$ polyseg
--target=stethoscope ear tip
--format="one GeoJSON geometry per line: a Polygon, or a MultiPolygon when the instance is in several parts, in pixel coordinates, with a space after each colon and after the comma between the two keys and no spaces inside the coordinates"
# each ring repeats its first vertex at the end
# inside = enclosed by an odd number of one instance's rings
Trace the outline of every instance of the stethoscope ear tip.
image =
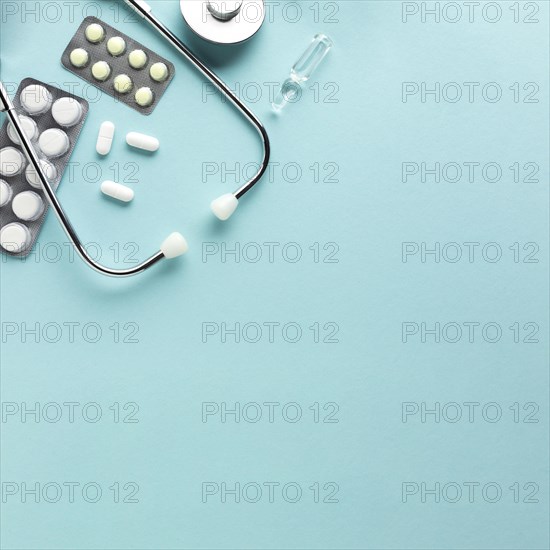
{"type": "Polygon", "coordinates": [[[163,254],[165,258],[170,259],[180,256],[187,252],[189,247],[187,242],[185,238],[178,232],[173,232],[164,240],[160,247],[160,250],[163,254]]]}
{"type": "Polygon", "coordinates": [[[211,209],[215,216],[219,219],[223,221],[227,220],[233,214],[236,209],[238,205],[238,200],[233,193],[228,193],[223,195],[212,201],[211,205],[211,209]]]}

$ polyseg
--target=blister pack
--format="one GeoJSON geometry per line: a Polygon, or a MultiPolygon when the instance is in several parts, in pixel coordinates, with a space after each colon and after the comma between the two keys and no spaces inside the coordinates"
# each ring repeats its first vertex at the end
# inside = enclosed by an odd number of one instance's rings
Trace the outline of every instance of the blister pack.
{"type": "Polygon", "coordinates": [[[125,104],[145,115],[152,113],[175,74],[175,68],[173,64],[140,43],[97,18],[90,16],[84,19],[63,53],[61,60],[64,67],[78,76],[125,104]]]}
{"type": "MultiPolygon", "coordinates": [[[[58,187],[87,115],[89,106],[86,100],[43,82],[27,77],[21,82],[13,99],[13,103],[26,133],[31,140],[40,159],[41,165],[54,190],[58,187]]],[[[39,177],[22,150],[19,139],[9,120],[6,120],[0,130],[0,246],[2,251],[11,255],[24,257],[29,254],[37,238],[44,221],[48,206],[39,177]]]]}

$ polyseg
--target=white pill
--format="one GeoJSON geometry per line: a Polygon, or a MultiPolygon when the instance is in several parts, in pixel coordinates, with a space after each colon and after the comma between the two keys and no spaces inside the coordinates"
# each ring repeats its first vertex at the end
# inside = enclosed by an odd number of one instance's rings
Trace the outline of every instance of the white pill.
{"type": "MultiPolygon", "coordinates": [[[[33,140],[38,137],[38,129],[36,124],[34,120],[24,115],[20,115],[19,118],[22,127],[25,133],[29,139],[33,140]]],[[[7,133],[10,140],[14,143],[18,145],[20,144],[20,140],[11,122],[7,128],[7,133]]]]}
{"type": "Polygon", "coordinates": [[[110,180],[107,180],[101,183],[101,190],[104,194],[121,201],[125,202],[129,202],[133,200],[134,196],[134,192],[131,188],[110,180]]]}
{"type": "Polygon", "coordinates": [[[92,67],[91,71],[94,78],[99,81],[104,81],[108,79],[111,73],[111,69],[108,63],[104,61],[97,61],[92,67]]]}
{"type": "Polygon", "coordinates": [[[152,91],[149,87],[143,87],[136,90],[135,97],[136,103],[142,107],[147,107],[152,104],[154,99],[154,95],[152,91]]]}
{"type": "Polygon", "coordinates": [[[114,79],[113,85],[116,92],[121,94],[125,94],[131,91],[133,87],[133,83],[130,77],[126,74],[117,75],[114,79]]]}
{"type": "Polygon", "coordinates": [[[119,56],[123,54],[126,49],[126,44],[123,38],[118,36],[116,36],[109,39],[107,43],[107,49],[110,54],[114,56],[119,56]]]}
{"type": "Polygon", "coordinates": [[[131,67],[135,69],[141,69],[147,64],[148,58],[146,53],[142,50],[133,50],[129,55],[128,59],[131,67]]]}
{"type": "Polygon", "coordinates": [[[43,86],[38,84],[31,84],[23,89],[20,95],[20,101],[23,108],[31,115],[39,115],[49,110],[53,100],[51,93],[43,86]]]}
{"type": "Polygon", "coordinates": [[[101,42],[105,36],[105,32],[102,26],[96,23],[91,23],[93,24],[88,25],[85,31],[85,35],[88,41],[95,44],[101,42]]]}
{"type": "Polygon", "coordinates": [[[22,172],[25,166],[26,162],[25,158],[19,150],[13,147],[6,147],[0,150],[0,175],[9,177],[14,176],[22,172]]]}
{"type": "Polygon", "coordinates": [[[67,97],[63,97],[54,102],[52,108],[52,115],[54,119],[60,126],[69,127],[73,126],[79,122],[82,116],[83,109],[79,101],[73,98],[67,97]]]}
{"type": "Polygon", "coordinates": [[[58,157],[63,155],[70,149],[70,142],[67,135],[63,130],[55,128],[51,128],[44,131],[40,136],[38,142],[40,148],[45,155],[51,158],[54,157],[58,157]]]}
{"type": "Polygon", "coordinates": [[[129,132],[126,137],[127,144],[133,147],[148,151],[158,151],[160,144],[157,138],[140,133],[136,132],[129,132]]]}
{"type": "MultiPolygon", "coordinates": [[[[34,168],[32,164],[29,164],[25,172],[25,176],[28,183],[33,187],[39,189],[42,187],[40,179],[38,174],[34,168]]],[[[40,165],[49,182],[52,183],[57,177],[57,171],[54,165],[46,160],[40,159],[39,162],[40,165]]]]}
{"type": "Polygon", "coordinates": [[[108,121],[104,121],[100,127],[98,136],[96,144],[96,150],[98,154],[102,155],[106,155],[110,152],[112,144],[114,134],[115,130],[115,126],[112,122],[108,121]]]}
{"type": "Polygon", "coordinates": [[[0,180],[0,207],[7,205],[12,198],[13,192],[9,184],[4,180],[0,180]]]}
{"type": "Polygon", "coordinates": [[[18,253],[28,248],[31,241],[31,235],[29,229],[23,224],[15,222],[5,225],[0,231],[0,245],[7,251],[15,253],[18,253]]]}
{"type": "Polygon", "coordinates": [[[153,64],[150,68],[150,75],[152,79],[158,82],[163,82],[168,78],[169,74],[168,68],[165,63],[158,62],[153,64]]]}
{"type": "Polygon", "coordinates": [[[81,48],[77,48],[72,50],[69,56],[70,61],[72,65],[78,68],[81,68],[87,65],[89,61],[89,54],[85,49],[81,48]]]}
{"type": "Polygon", "coordinates": [[[33,191],[25,191],[18,194],[13,198],[12,205],[12,209],[15,215],[20,219],[26,221],[33,221],[39,218],[44,211],[44,205],[43,201],[39,195],[33,191]]]}

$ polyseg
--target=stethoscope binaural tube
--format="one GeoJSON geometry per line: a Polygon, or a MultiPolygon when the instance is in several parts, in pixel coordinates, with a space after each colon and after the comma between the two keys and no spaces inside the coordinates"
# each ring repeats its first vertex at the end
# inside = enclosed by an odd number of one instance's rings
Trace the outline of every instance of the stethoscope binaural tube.
{"type": "Polygon", "coordinates": [[[158,32],[187,59],[222,92],[256,129],[261,137],[264,154],[259,171],[248,181],[234,192],[223,195],[211,203],[211,208],[213,212],[219,219],[224,220],[228,219],[237,207],[239,199],[246,193],[258,182],[265,172],[269,163],[270,153],[270,145],[267,133],[263,125],[253,113],[223,81],[199,59],[195,56],[187,46],[159,21],[152,13],[152,8],[143,0],[124,0],[137,14],[149,22],[153,27],[158,32]]]}
{"type": "Polygon", "coordinates": [[[41,166],[38,156],[31,141],[25,133],[13,104],[1,81],[0,84],[0,111],[5,111],[16,132],[26,156],[41,180],[42,188],[60,223],[79,255],[91,268],[102,274],[117,277],[126,277],[140,273],[152,266],[164,258],[172,258],[187,252],[187,244],[184,238],[178,233],[173,233],[163,242],[159,251],[139,265],[126,269],[114,269],[106,267],[92,259],[84,247],[59,201],[41,166]]]}

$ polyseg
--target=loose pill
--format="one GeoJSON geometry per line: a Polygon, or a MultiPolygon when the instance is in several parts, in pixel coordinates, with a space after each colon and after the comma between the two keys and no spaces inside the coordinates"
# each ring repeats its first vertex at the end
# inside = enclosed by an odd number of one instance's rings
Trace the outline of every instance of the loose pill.
{"type": "Polygon", "coordinates": [[[93,24],[88,25],[85,32],[86,39],[90,42],[95,44],[100,42],[104,39],[105,35],[105,31],[102,26],[96,23],[91,23],[93,24]]]}
{"type": "Polygon", "coordinates": [[[82,48],[77,48],[72,50],[69,56],[70,61],[72,65],[78,68],[85,67],[89,62],[89,55],[87,51],[82,48]]]}
{"type": "Polygon", "coordinates": [[[126,139],[127,144],[133,147],[148,151],[158,151],[160,144],[158,139],[154,137],[144,134],[136,132],[131,132],[127,134],[126,139]]]}
{"type": "Polygon", "coordinates": [[[153,103],[154,97],[153,93],[151,89],[147,87],[143,87],[138,89],[135,95],[135,100],[138,105],[142,107],[148,107],[153,103]]]}
{"type": "Polygon", "coordinates": [[[29,230],[25,225],[15,222],[5,225],[0,231],[0,244],[7,252],[17,253],[21,252],[29,247],[31,240],[31,235],[29,230]]]}
{"type": "MultiPolygon", "coordinates": [[[[25,172],[25,176],[27,181],[32,187],[40,189],[41,187],[41,182],[38,174],[34,168],[33,164],[29,164],[25,172]]],[[[39,163],[49,182],[52,183],[57,177],[57,170],[53,164],[43,159],[39,159],[39,163]]]]}
{"type": "Polygon", "coordinates": [[[8,177],[14,176],[22,172],[26,163],[25,158],[19,150],[13,147],[6,147],[0,150],[0,175],[8,177]]]}
{"type": "Polygon", "coordinates": [[[134,192],[131,188],[110,180],[107,180],[101,183],[101,189],[102,193],[118,200],[125,202],[129,202],[133,200],[134,196],[134,192]]]}
{"type": "Polygon", "coordinates": [[[73,98],[67,97],[59,99],[53,103],[52,110],[52,115],[54,119],[60,126],[69,127],[73,126],[79,122],[82,116],[83,110],[80,102],[73,98]]]}
{"type": "Polygon", "coordinates": [[[13,193],[13,192],[9,184],[4,180],[0,180],[0,207],[4,206],[9,203],[12,197],[13,193]]]}
{"type": "Polygon", "coordinates": [[[114,89],[117,93],[124,94],[130,92],[133,87],[133,83],[130,77],[126,74],[122,74],[116,76],[113,82],[114,89]]]}
{"type": "MultiPolygon", "coordinates": [[[[26,135],[30,140],[35,140],[38,136],[38,129],[36,124],[34,120],[26,116],[22,115],[19,118],[23,129],[26,135]]],[[[18,145],[20,144],[20,140],[11,122],[7,128],[7,133],[10,140],[14,143],[18,145]]]]}
{"type": "Polygon", "coordinates": [[[111,69],[108,63],[104,61],[97,61],[92,67],[91,71],[94,78],[99,81],[104,81],[108,79],[111,73],[111,69]]]}
{"type": "Polygon", "coordinates": [[[38,142],[40,148],[45,155],[51,158],[62,156],[70,149],[70,142],[68,136],[63,130],[55,128],[51,128],[44,131],[40,136],[38,142]]]}
{"type": "Polygon", "coordinates": [[[130,53],[128,58],[130,66],[135,69],[141,69],[147,64],[148,58],[147,54],[143,50],[137,49],[139,50],[134,50],[130,53]]]}
{"type": "Polygon", "coordinates": [[[114,56],[119,56],[123,54],[126,49],[126,44],[123,38],[118,36],[116,36],[109,39],[107,43],[107,49],[110,54],[114,56]]]}
{"type": "Polygon", "coordinates": [[[31,115],[38,115],[48,111],[53,101],[51,93],[43,86],[36,84],[31,84],[23,89],[20,95],[21,106],[31,115]]]}
{"type": "Polygon", "coordinates": [[[110,152],[112,144],[115,129],[115,125],[109,121],[105,121],[101,124],[96,144],[96,149],[97,153],[102,155],[106,155],[110,152]]]}
{"type": "Polygon", "coordinates": [[[44,211],[44,205],[43,201],[39,195],[33,191],[25,191],[18,194],[13,198],[12,209],[15,215],[20,219],[26,221],[33,221],[39,218],[44,211]]]}
{"type": "Polygon", "coordinates": [[[150,75],[152,79],[158,82],[164,82],[168,78],[169,74],[168,67],[163,62],[158,62],[153,64],[150,68],[150,75]]]}

